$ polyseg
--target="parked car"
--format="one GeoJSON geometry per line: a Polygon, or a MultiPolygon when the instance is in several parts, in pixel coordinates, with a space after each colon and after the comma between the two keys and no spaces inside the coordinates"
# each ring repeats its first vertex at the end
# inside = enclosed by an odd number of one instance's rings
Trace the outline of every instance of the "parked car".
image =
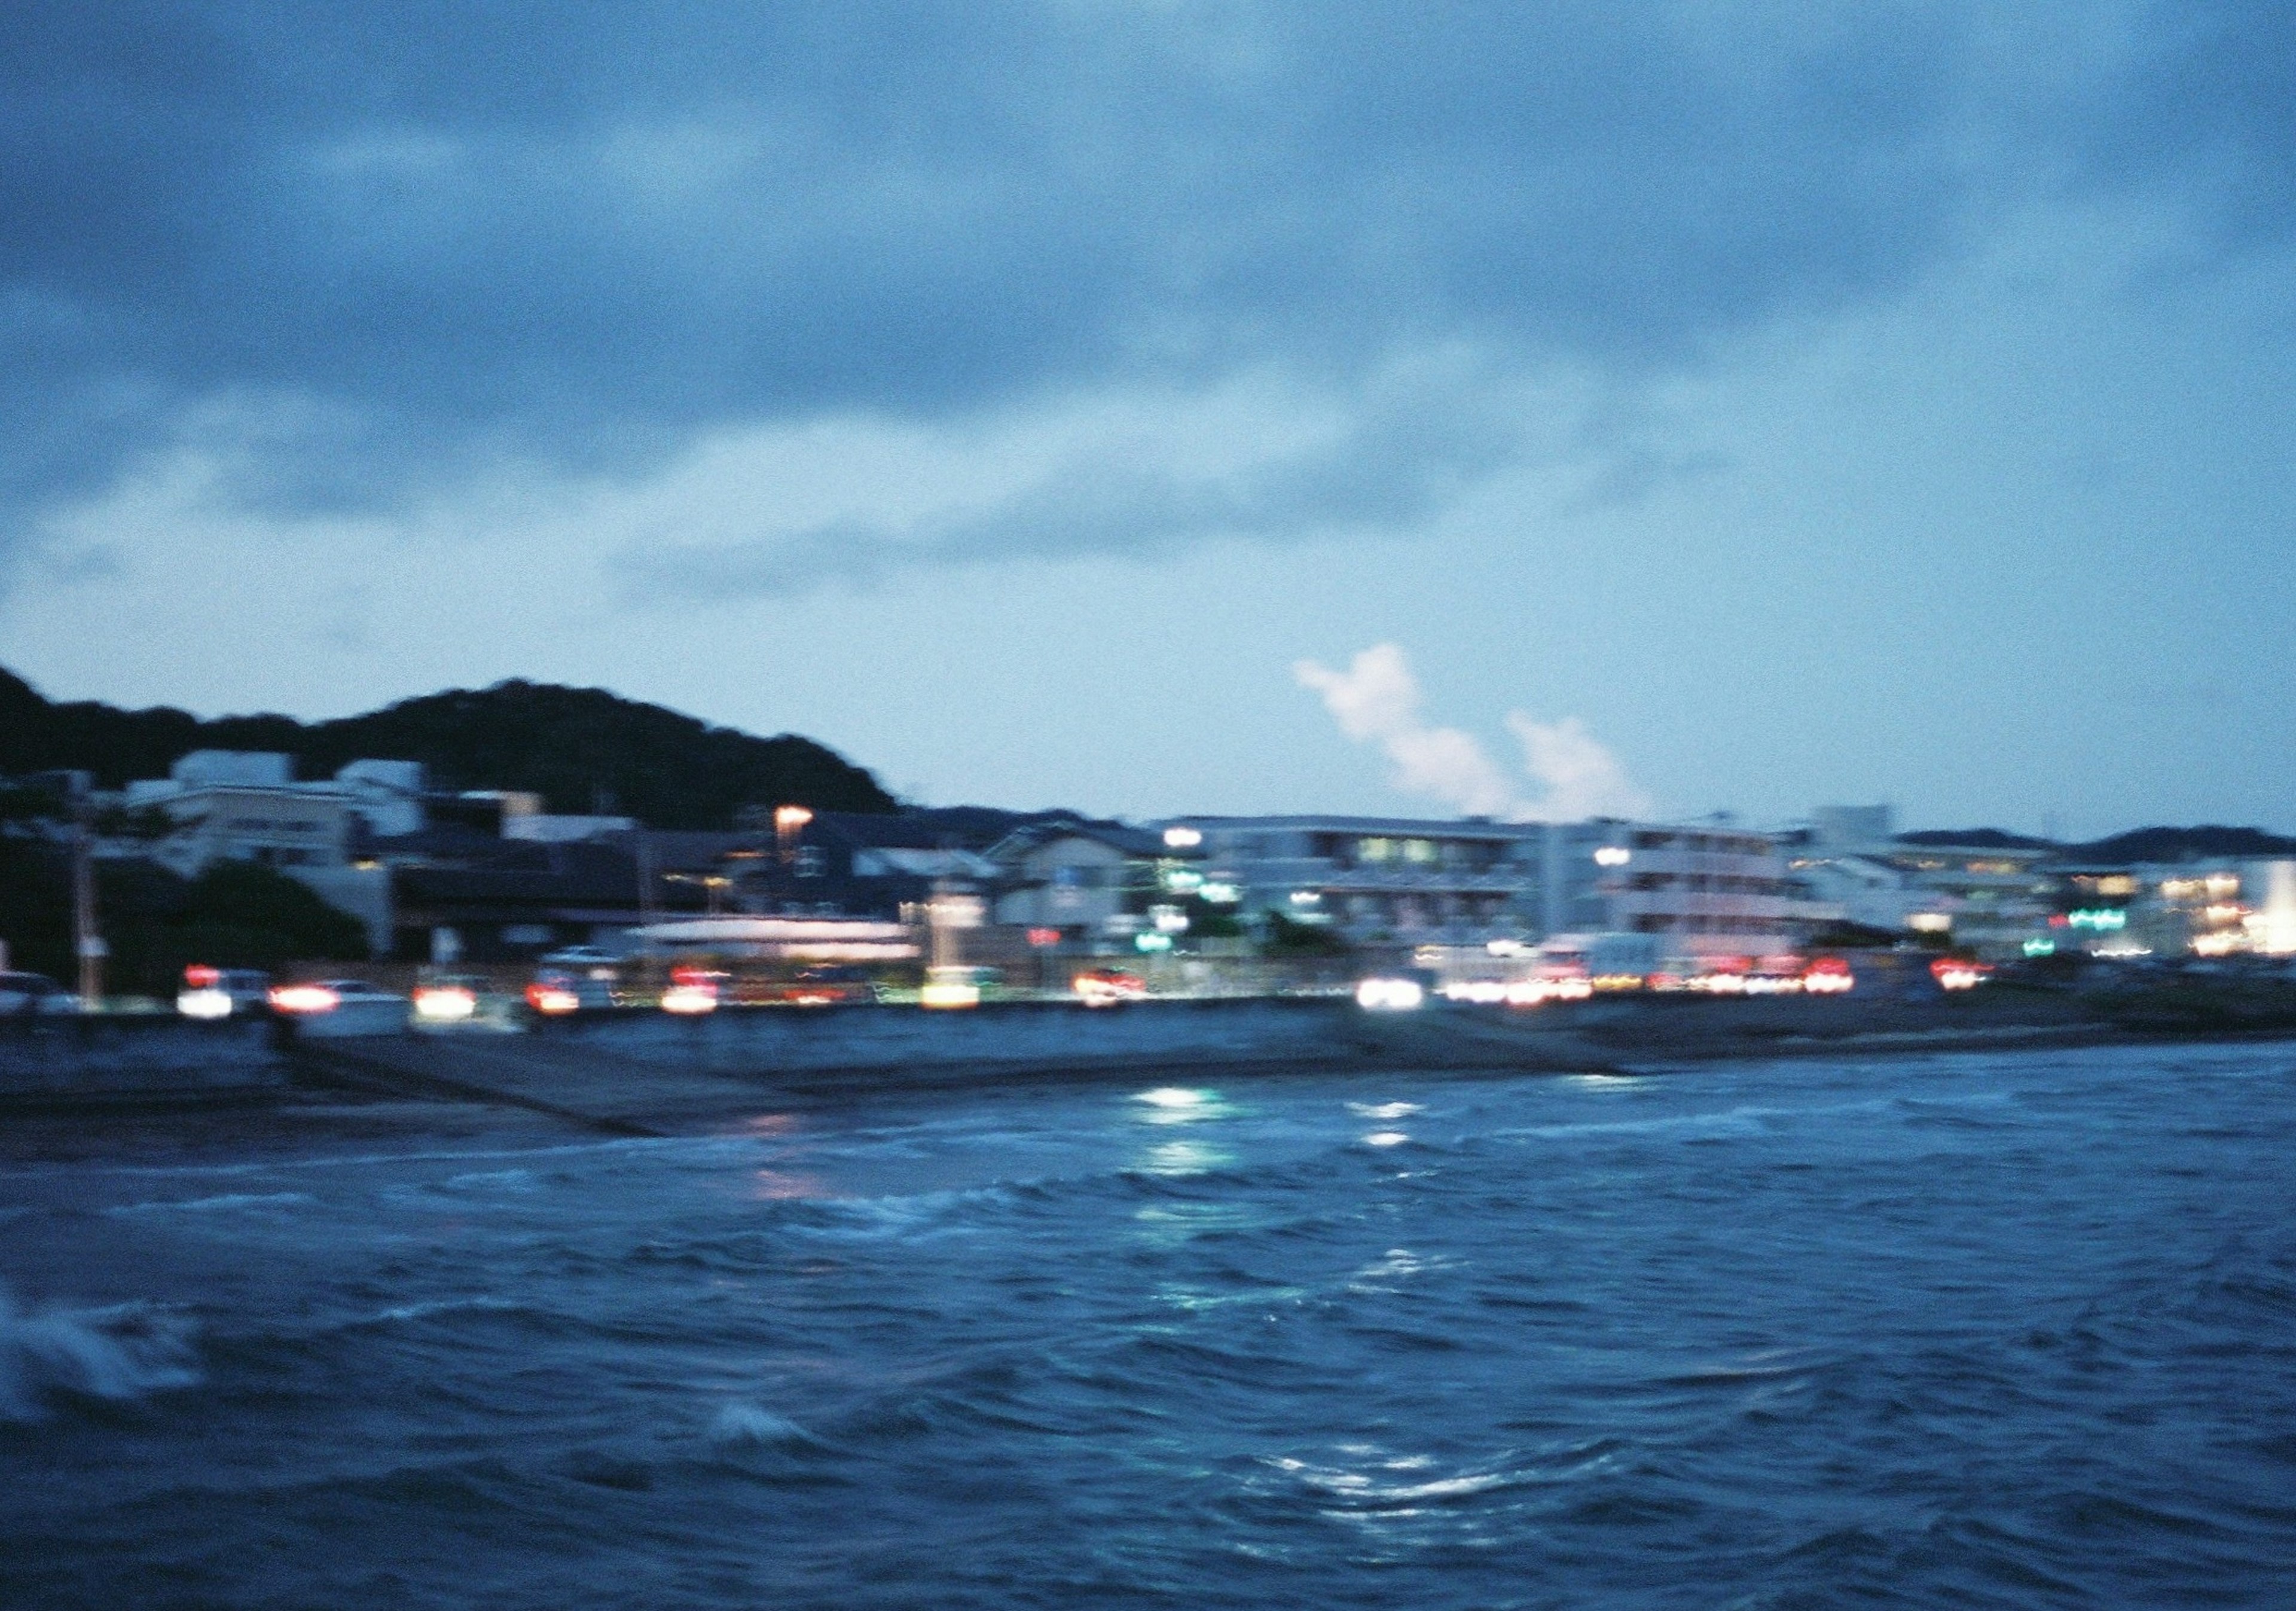
{"type": "Polygon", "coordinates": [[[347,1007],[377,1007],[392,1004],[403,1005],[406,999],[354,977],[292,982],[272,988],[267,998],[270,1005],[277,1013],[296,1016],[310,1016],[331,1014],[347,1007]]]}
{"type": "Polygon", "coordinates": [[[177,1012],[187,1017],[211,1021],[262,1010],[266,1007],[270,989],[270,975],[258,970],[219,968],[197,963],[184,969],[184,982],[176,999],[177,1012]]]}
{"type": "Polygon", "coordinates": [[[726,999],[733,1004],[815,1006],[871,1004],[880,999],[877,988],[867,970],[858,966],[828,965],[808,967],[789,979],[734,979],[726,999]]]}
{"type": "Polygon", "coordinates": [[[1078,999],[1087,1007],[1111,1007],[1145,998],[1147,991],[1144,980],[1137,974],[1115,967],[1102,967],[1079,972],[1072,978],[1072,990],[1078,999]]]}
{"type": "Polygon", "coordinates": [[[78,1012],[79,1006],[78,997],[46,977],[33,973],[0,971],[0,1015],[27,1016],[78,1012]]]}
{"type": "Polygon", "coordinates": [[[424,980],[415,985],[412,997],[413,1015],[419,1023],[434,1026],[467,1023],[477,1017],[488,989],[484,980],[472,976],[440,974],[424,980]]]}
{"type": "Polygon", "coordinates": [[[611,985],[611,971],[560,967],[547,967],[538,970],[525,990],[525,1001],[534,1011],[548,1015],[559,1015],[586,1008],[610,1008],[616,1004],[611,985]]]}
{"type": "Polygon", "coordinates": [[[546,966],[559,967],[618,966],[624,959],[612,952],[594,946],[578,945],[562,949],[544,955],[537,960],[546,966]]]}

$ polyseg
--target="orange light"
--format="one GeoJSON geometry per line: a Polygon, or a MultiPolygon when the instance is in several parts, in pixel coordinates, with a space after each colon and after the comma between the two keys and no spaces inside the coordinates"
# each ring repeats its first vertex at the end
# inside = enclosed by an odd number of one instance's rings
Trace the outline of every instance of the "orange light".
{"type": "Polygon", "coordinates": [[[305,983],[276,986],[268,992],[268,1000],[274,1010],[284,1014],[304,1015],[332,1012],[340,1004],[337,991],[324,985],[305,983]]]}

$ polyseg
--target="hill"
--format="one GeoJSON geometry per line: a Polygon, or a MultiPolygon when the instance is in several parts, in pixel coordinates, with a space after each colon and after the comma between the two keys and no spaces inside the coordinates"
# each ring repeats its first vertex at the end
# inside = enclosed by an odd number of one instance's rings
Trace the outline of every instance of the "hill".
{"type": "Polygon", "coordinates": [[[2049,849],[2058,862],[2121,866],[2143,863],[2165,864],[2214,859],[2266,859],[2296,855],[2296,839],[2256,827],[2203,825],[2188,827],[2160,826],[2137,828],[2092,842],[2068,843],[2017,834],[1993,828],[1915,831],[1896,835],[1899,844],[1988,849],[2049,849]]]}
{"type": "Polygon", "coordinates": [[[308,724],[275,713],[207,719],[169,707],[127,711],[95,702],[51,703],[24,680],[0,668],[0,776],[66,768],[87,770],[105,787],[163,776],[177,756],[200,748],[275,751],[295,756],[299,777],[323,778],[348,761],[367,757],[421,761],[438,787],[521,790],[540,793],[552,811],[627,813],[654,827],[701,829],[728,827],[742,807],[799,803],[820,810],[882,814],[900,809],[871,773],[810,739],[793,735],[760,737],[601,690],[509,680],[481,690],[455,690],[410,699],[361,715],[308,724]]]}
{"type": "Polygon", "coordinates": [[[2220,859],[2265,859],[2296,855],[2296,840],[2255,827],[2206,825],[2191,827],[2155,826],[2136,829],[2087,843],[2065,847],[2064,859],[2114,866],[2139,863],[2169,863],[2220,859]]]}

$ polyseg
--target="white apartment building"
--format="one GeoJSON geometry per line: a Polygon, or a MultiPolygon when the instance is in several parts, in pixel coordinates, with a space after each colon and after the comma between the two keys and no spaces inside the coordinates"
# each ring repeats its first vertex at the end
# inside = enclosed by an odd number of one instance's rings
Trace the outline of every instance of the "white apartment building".
{"type": "Polygon", "coordinates": [[[1206,878],[1234,885],[1246,915],[1278,913],[1292,921],[1327,925],[1354,942],[1365,945],[1472,944],[1620,932],[1655,935],[1666,952],[1687,957],[1758,956],[1792,949],[1813,925],[1839,915],[1838,908],[1811,900],[1792,880],[1778,840],[1767,834],[1718,824],[1659,825],[1599,819],[1566,824],[1303,816],[1257,818],[1185,817],[1164,826],[1201,835],[1206,878]]]}
{"type": "Polygon", "coordinates": [[[1609,931],[1656,935],[1669,952],[1687,958],[1758,957],[1793,950],[1815,925],[1838,914],[1838,908],[1814,900],[1794,883],[1778,840],[1765,834],[1715,825],[1621,825],[1605,843],[1588,853],[1597,867],[1596,888],[1606,907],[1609,931]]]}
{"type": "Polygon", "coordinates": [[[1193,836],[1206,880],[1233,888],[1240,913],[1265,920],[1267,913],[1305,925],[1327,926],[1357,944],[1472,943],[1535,933],[1539,850],[1537,826],[1471,818],[1452,821],[1334,816],[1182,817],[1160,825],[1167,835],[1193,836]]]}

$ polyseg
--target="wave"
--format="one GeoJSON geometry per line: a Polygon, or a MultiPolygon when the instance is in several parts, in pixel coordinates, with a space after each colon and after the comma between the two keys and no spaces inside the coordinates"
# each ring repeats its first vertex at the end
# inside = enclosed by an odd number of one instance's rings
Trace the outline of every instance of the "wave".
{"type": "Polygon", "coordinates": [[[21,1311],[9,1294],[0,1290],[0,1419],[28,1423],[44,1418],[56,1398],[81,1397],[118,1402],[135,1400],[153,1392],[194,1385],[201,1377],[190,1320],[140,1303],[84,1310],[49,1308],[21,1311]]]}
{"type": "Polygon", "coordinates": [[[816,1448],[820,1441],[796,1422],[746,1400],[723,1404],[709,1428],[708,1442],[723,1450],[751,1448],[816,1448]]]}
{"type": "Polygon", "coordinates": [[[116,1206],[106,1212],[116,1214],[195,1212],[304,1204],[316,1201],[307,1193],[288,1191],[273,1193],[228,1194],[190,1199],[161,1199],[116,1206]]]}

